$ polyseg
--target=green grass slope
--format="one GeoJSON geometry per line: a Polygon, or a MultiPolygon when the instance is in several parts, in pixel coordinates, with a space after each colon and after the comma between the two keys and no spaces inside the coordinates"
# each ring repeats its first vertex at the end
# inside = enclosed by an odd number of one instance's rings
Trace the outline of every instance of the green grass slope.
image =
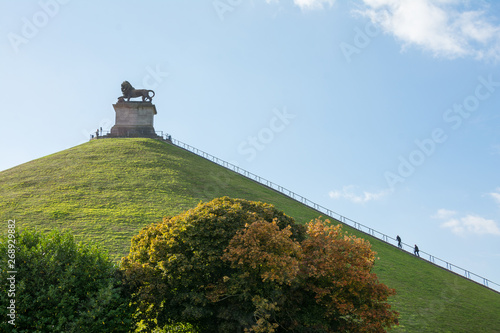
{"type": "MultiPolygon", "coordinates": [[[[0,172],[0,220],[15,219],[18,227],[35,227],[40,230],[69,229],[81,240],[98,242],[108,249],[113,258],[118,259],[127,254],[131,238],[145,225],[160,221],[163,216],[175,215],[195,206],[201,201],[207,201],[219,196],[226,196],[272,203],[302,224],[318,216],[317,212],[289,198],[182,149],[160,141],[149,139],[107,139],[97,140],[0,172]]],[[[397,290],[398,294],[390,299],[394,307],[400,313],[400,326],[393,331],[402,332],[500,332],[500,294],[494,292],[399,250],[393,246],[358,232],[346,225],[345,230],[368,239],[381,259],[377,261],[375,271],[382,282],[397,290]]]]}

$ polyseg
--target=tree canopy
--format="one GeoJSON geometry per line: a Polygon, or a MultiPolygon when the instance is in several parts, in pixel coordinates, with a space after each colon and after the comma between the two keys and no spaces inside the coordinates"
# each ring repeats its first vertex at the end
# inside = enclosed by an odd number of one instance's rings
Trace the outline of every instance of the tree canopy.
{"type": "Polygon", "coordinates": [[[4,320],[0,323],[1,332],[128,332],[132,326],[132,313],[129,304],[129,295],[121,282],[121,272],[97,246],[81,243],[77,244],[70,233],[54,231],[45,234],[27,229],[0,238],[0,254],[11,253],[15,261],[7,263],[9,256],[2,256],[2,268],[0,277],[4,285],[9,277],[14,276],[15,280],[12,286],[5,289],[14,289],[13,293],[0,292],[0,305],[4,310],[14,299],[16,311],[15,327],[4,320]],[[15,269],[15,274],[7,273],[15,269]]]}
{"type": "Polygon", "coordinates": [[[224,197],[203,204],[175,217],[165,218],[162,222],[148,226],[133,238],[130,253],[122,262],[125,278],[133,293],[133,304],[137,309],[136,318],[150,328],[187,322],[200,332],[280,332],[284,331],[307,332],[381,332],[397,323],[397,314],[386,301],[395,291],[382,284],[371,271],[376,258],[367,241],[345,234],[339,225],[335,226],[318,219],[310,222],[307,227],[297,224],[293,219],[269,204],[224,197]]]}

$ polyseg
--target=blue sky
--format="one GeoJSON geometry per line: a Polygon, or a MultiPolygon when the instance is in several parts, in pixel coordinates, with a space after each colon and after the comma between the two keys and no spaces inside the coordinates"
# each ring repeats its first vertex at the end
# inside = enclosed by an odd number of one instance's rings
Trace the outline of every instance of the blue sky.
{"type": "Polygon", "coordinates": [[[341,214],[391,236],[400,235],[405,243],[418,245],[420,249],[500,284],[500,112],[500,3],[493,1],[420,0],[416,1],[366,0],[362,1],[306,0],[110,1],[103,2],[70,0],[0,1],[0,89],[3,97],[0,115],[0,171],[85,142],[98,127],[108,129],[115,123],[112,105],[121,94],[120,83],[128,79],[136,88],[155,89],[155,128],[171,134],[175,138],[228,161],[283,186],[341,214]]]}

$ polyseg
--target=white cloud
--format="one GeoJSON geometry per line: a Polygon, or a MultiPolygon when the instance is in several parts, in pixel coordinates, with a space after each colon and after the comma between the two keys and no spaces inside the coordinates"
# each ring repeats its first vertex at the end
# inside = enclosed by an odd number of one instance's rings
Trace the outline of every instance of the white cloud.
{"type": "Polygon", "coordinates": [[[331,7],[335,2],[335,0],[294,0],[294,4],[300,7],[301,9],[306,10],[319,9],[323,9],[325,4],[329,5],[331,7]]]}
{"type": "Polygon", "coordinates": [[[497,188],[496,191],[498,192],[492,192],[488,194],[500,205],[500,188],[497,188]]]}
{"type": "Polygon", "coordinates": [[[362,194],[356,194],[355,192],[357,187],[353,185],[345,186],[340,190],[330,191],[329,194],[330,198],[335,199],[345,198],[355,203],[364,203],[370,201],[378,200],[382,198],[391,192],[390,190],[386,190],[375,192],[362,191],[362,194]]]}
{"type": "Polygon", "coordinates": [[[455,234],[463,236],[467,234],[476,234],[481,235],[485,234],[496,235],[500,235],[500,229],[494,220],[490,220],[477,215],[468,215],[461,217],[455,217],[458,213],[454,211],[444,210],[446,209],[440,209],[436,214],[431,217],[444,220],[440,227],[450,229],[455,234]]]}
{"type": "Polygon", "coordinates": [[[391,34],[404,43],[404,47],[415,45],[424,49],[439,57],[454,58],[470,56],[480,59],[500,60],[500,26],[492,23],[485,9],[471,10],[463,10],[469,2],[457,0],[363,0],[365,7],[357,12],[368,17],[376,24],[380,25],[385,32],[391,34]]]}
{"type": "Polygon", "coordinates": [[[464,226],[467,230],[477,234],[487,234],[500,235],[500,229],[494,221],[483,218],[484,217],[468,215],[461,219],[464,226]]]}
{"type": "Polygon", "coordinates": [[[442,219],[449,219],[457,214],[457,212],[449,210],[443,209],[439,209],[436,214],[432,216],[433,218],[442,219]]]}
{"type": "MultiPolygon", "coordinates": [[[[324,5],[328,5],[330,8],[334,4],[336,0],[293,0],[294,4],[299,7],[303,10],[319,10],[324,9],[324,5]]],[[[268,3],[277,3],[280,1],[278,0],[265,0],[267,4],[268,3]]]]}
{"type": "Polygon", "coordinates": [[[458,219],[451,219],[441,224],[441,227],[444,228],[449,228],[455,234],[460,235],[464,235],[465,233],[465,229],[458,219]]]}

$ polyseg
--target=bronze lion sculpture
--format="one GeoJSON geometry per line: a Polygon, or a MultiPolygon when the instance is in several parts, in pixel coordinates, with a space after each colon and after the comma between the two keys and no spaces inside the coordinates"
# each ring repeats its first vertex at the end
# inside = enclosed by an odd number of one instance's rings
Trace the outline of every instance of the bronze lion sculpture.
{"type": "Polygon", "coordinates": [[[121,85],[121,89],[123,96],[120,96],[118,99],[119,102],[123,102],[126,98],[128,102],[129,100],[130,102],[130,98],[142,97],[142,101],[145,102],[152,102],[152,98],[156,95],[155,94],[153,90],[141,89],[135,89],[128,81],[124,81],[121,85]],[[150,93],[151,91],[152,95],[150,96],[149,92],[150,93]]]}

